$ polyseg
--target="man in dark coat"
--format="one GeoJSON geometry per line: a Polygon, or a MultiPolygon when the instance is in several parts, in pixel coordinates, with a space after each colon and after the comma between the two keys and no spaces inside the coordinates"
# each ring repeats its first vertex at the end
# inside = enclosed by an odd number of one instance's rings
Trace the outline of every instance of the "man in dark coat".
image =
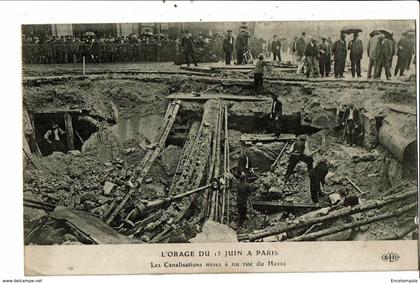
{"type": "Polygon", "coordinates": [[[354,36],[353,39],[349,42],[348,47],[349,52],[350,50],[351,69],[352,77],[354,78],[357,73],[357,77],[361,77],[361,68],[360,63],[362,58],[363,50],[363,46],[362,41],[358,38],[358,34],[354,32],[354,36]]]}
{"type": "Polygon", "coordinates": [[[299,136],[298,138],[290,149],[289,151],[290,155],[285,175],[285,182],[286,182],[293,172],[294,169],[297,164],[301,161],[306,162],[309,173],[312,170],[313,166],[313,158],[308,154],[306,142],[306,137],[302,136],[299,136]]]}
{"type": "Polygon", "coordinates": [[[307,67],[306,77],[309,77],[312,72],[313,77],[318,77],[318,49],[315,43],[315,39],[311,38],[309,43],[307,45],[305,51],[305,55],[306,59],[307,67]]]}
{"type": "Polygon", "coordinates": [[[238,224],[241,227],[246,219],[247,213],[247,205],[248,199],[253,190],[252,186],[246,181],[246,176],[242,174],[239,178],[239,183],[237,186],[237,205],[239,217],[238,224]]]}
{"type": "Polygon", "coordinates": [[[273,95],[272,98],[273,99],[270,116],[270,120],[272,121],[274,128],[276,137],[279,137],[281,133],[282,125],[282,104],[280,100],[278,99],[278,95],[273,95]]]}
{"type": "Polygon", "coordinates": [[[302,32],[302,36],[297,39],[296,44],[296,58],[298,66],[297,70],[297,74],[299,74],[304,73],[305,57],[305,52],[307,44],[306,33],[304,32],[302,32]]]}
{"type": "Polygon", "coordinates": [[[402,76],[404,75],[404,71],[407,65],[407,60],[410,60],[410,53],[409,55],[410,50],[408,38],[404,36],[398,41],[397,46],[397,63],[394,72],[394,76],[397,76],[399,70],[399,75],[402,76]]]}
{"type": "Polygon", "coordinates": [[[194,52],[194,46],[193,39],[191,35],[187,29],[184,33],[184,37],[183,35],[181,43],[182,44],[185,58],[188,68],[190,65],[190,57],[191,57],[195,66],[197,66],[197,61],[194,52]]]}
{"type": "Polygon", "coordinates": [[[273,41],[271,45],[271,47],[273,55],[273,60],[276,61],[277,57],[280,62],[281,62],[281,43],[277,36],[278,35],[273,35],[273,41]]]}
{"type": "Polygon", "coordinates": [[[319,57],[319,67],[320,73],[322,77],[329,77],[330,69],[331,61],[330,63],[331,53],[331,48],[325,37],[323,37],[321,42],[318,47],[319,57]]]}
{"type": "Polygon", "coordinates": [[[328,163],[326,160],[322,160],[309,172],[310,184],[310,188],[311,198],[314,203],[318,203],[319,197],[323,197],[325,195],[324,194],[321,190],[321,184],[323,188],[324,187],[326,182],[325,183],[325,178],[328,173],[328,163]]]}
{"type": "Polygon", "coordinates": [[[335,78],[343,78],[344,76],[345,62],[347,54],[347,51],[345,37],[345,33],[341,33],[339,38],[334,44],[332,48],[332,51],[334,55],[334,68],[335,78]]]}
{"type": "Polygon", "coordinates": [[[239,65],[243,63],[244,59],[244,54],[247,50],[248,52],[248,32],[243,28],[242,28],[239,33],[236,40],[235,46],[237,57],[237,64],[239,65]]]}
{"type": "Polygon", "coordinates": [[[227,33],[227,34],[223,40],[223,50],[225,54],[225,63],[226,65],[230,65],[231,64],[232,54],[233,56],[234,39],[232,35],[232,30],[228,30],[227,33]]]}
{"type": "Polygon", "coordinates": [[[374,78],[378,79],[381,77],[382,69],[383,68],[385,68],[385,72],[387,80],[390,80],[391,75],[390,70],[390,65],[392,49],[390,40],[386,39],[385,40],[385,35],[381,34],[379,36],[379,41],[375,51],[376,53],[375,58],[375,74],[374,78]]]}
{"type": "Polygon", "coordinates": [[[250,159],[248,155],[248,151],[243,149],[241,155],[238,160],[237,171],[239,175],[245,175],[246,178],[248,179],[248,178],[252,172],[252,164],[250,159]]]}

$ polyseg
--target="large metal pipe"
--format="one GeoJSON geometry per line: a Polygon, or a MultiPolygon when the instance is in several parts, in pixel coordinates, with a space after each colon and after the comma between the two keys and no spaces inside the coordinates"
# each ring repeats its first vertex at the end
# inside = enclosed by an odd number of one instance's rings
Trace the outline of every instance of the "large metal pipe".
{"type": "Polygon", "coordinates": [[[405,137],[400,133],[398,129],[392,127],[388,124],[384,123],[379,129],[378,138],[380,143],[394,155],[396,159],[403,163],[403,165],[407,165],[411,167],[415,167],[417,163],[417,141],[416,137],[409,138],[405,137]]]}

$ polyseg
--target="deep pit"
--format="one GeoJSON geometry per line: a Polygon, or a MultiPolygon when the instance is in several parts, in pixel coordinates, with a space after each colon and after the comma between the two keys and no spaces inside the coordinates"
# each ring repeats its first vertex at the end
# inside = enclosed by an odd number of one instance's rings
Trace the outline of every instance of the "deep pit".
{"type": "MultiPolygon", "coordinates": [[[[255,99],[248,83],[241,80],[221,83],[217,78],[195,78],[173,75],[165,79],[151,75],[123,76],[114,75],[106,78],[99,76],[65,81],[58,85],[53,81],[28,81],[24,86],[24,109],[29,114],[24,121],[24,136],[28,146],[25,150],[24,197],[55,205],[63,205],[94,216],[106,222],[110,213],[124,198],[130,187],[126,183],[139,175],[147,156],[159,146],[159,139],[165,124],[172,117],[164,117],[177,95],[201,91],[214,87],[206,96],[180,100],[179,108],[161,149],[143,179],[141,189],[133,193],[117,215],[107,223],[115,231],[136,242],[187,242],[199,233],[207,212],[213,209],[204,205],[211,196],[207,191],[180,200],[146,214],[140,213],[144,204],[208,184],[215,172],[223,172],[225,129],[221,127],[220,144],[214,144],[212,131],[217,128],[218,115],[227,109],[229,142],[229,171],[234,172],[241,150],[247,149],[255,171],[253,207],[244,225],[238,228],[237,221],[236,194],[233,186],[225,201],[230,203],[229,210],[225,211],[224,223],[241,235],[292,222],[296,219],[304,218],[315,209],[311,204],[308,174],[304,163],[298,164],[288,184],[282,183],[289,155],[286,151],[272,168],[274,162],[284,147],[289,148],[296,135],[306,134],[311,152],[316,150],[315,163],[325,157],[332,164],[326,185],[329,195],[345,191],[351,196],[357,193],[347,177],[366,193],[359,197],[361,202],[371,201],[391,193],[403,192],[404,184],[416,184],[416,176],[404,173],[417,164],[416,125],[412,115],[396,110],[409,107],[416,93],[414,84],[388,84],[385,89],[380,82],[348,82],[345,95],[340,90],[341,86],[327,81],[314,83],[289,81],[268,81],[265,96],[255,99]],[[336,130],[338,106],[350,103],[360,109],[363,137],[360,145],[353,147],[343,144],[336,130]],[[68,129],[64,115],[70,115],[73,131],[73,151],[65,144],[65,153],[50,154],[44,136],[51,122],[68,129]],[[243,138],[249,136],[270,136],[273,131],[269,116],[272,93],[279,94],[283,104],[284,122],[282,133],[289,136],[286,140],[245,142],[243,138]],[[273,201],[292,204],[297,203],[303,206],[279,207],[262,203],[273,201]],[[401,148],[395,148],[393,139],[408,141],[401,148]],[[220,147],[220,160],[212,159],[212,151],[220,147]],[[210,168],[216,162],[218,168],[210,168]]],[[[65,244],[77,242],[87,244],[91,241],[57,220],[35,208],[25,207],[25,244],[65,244]]],[[[367,229],[341,234],[335,239],[381,239],[399,230],[409,219],[403,215],[398,221],[386,220],[369,225],[367,229]]],[[[320,208],[329,204],[329,197],[320,199],[320,208]]],[[[320,225],[313,232],[325,227],[320,225]]]]}

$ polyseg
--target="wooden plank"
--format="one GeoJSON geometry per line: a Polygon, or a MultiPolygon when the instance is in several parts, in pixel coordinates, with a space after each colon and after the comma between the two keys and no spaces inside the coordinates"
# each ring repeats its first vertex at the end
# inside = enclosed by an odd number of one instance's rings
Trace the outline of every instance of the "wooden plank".
{"type": "Polygon", "coordinates": [[[64,113],[65,124],[67,137],[67,146],[68,150],[74,150],[74,135],[72,121],[72,116],[68,113],[64,113]]]}
{"type": "Polygon", "coordinates": [[[261,201],[253,201],[252,204],[255,209],[266,209],[271,210],[292,209],[311,209],[322,208],[321,204],[315,203],[302,203],[282,202],[261,201]]]}
{"type": "MultiPolygon", "coordinates": [[[[38,110],[31,112],[34,114],[53,114],[64,113],[62,114],[69,113],[82,113],[83,109],[36,109],[38,110]]],[[[87,108],[86,110],[88,110],[87,108]]]]}
{"type": "Polygon", "coordinates": [[[241,136],[240,141],[245,142],[267,142],[284,141],[288,141],[297,139],[295,134],[282,134],[281,133],[279,137],[276,137],[272,134],[245,134],[241,136]]]}
{"type": "Polygon", "coordinates": [[[98,244],[123,244],[138,243],[138,241],[131,240],[131,239],[119,233],[103,222],[99,219],[90,214],[83,211],[80,211],[62,206],[57,206],[50,216],[56,219],[65,220],[73,224],[76,228],[84,233],[94,240],[98,244]]]}
{"type": "Polygon", "coordinates": [[[225,100],[242,101],[271,101],[271,98],[267,97],[244,96],[238,95],[234,95],[215,93],[209,93],[203,94],[199,96],[195,96],[190,93],[175,93],[177,94],[172,94],[166,97],[169,99],[191,100],[200,100],[221,99],[225,100]]]}

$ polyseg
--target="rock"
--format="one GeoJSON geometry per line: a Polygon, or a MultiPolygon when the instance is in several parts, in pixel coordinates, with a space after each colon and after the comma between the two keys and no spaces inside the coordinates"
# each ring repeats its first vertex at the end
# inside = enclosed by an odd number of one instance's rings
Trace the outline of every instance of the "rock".
{"type": "Polygon", "coordinates": [[[278,242],[283,240],[287,238],[287,234],[286,233],[282,233],[282,234],[270,236],[262,239],[264,243],[265,242],[278,242]]]}
{"type": "Polygon", "coordinates": [[[71,150],[67,153],[74,156],[81,156],[81,152],[78,150],[71,150]]]}
{"type": "Polygon", "coordinates": [[[236,233],[233,229],[228,226],[214,221],[209,220],[204,223],[202,227],[202,232],[196,235],[194,238],[190,239],[190,243],[208,243],[215,242],[213,243],[230,242],[238,242],[236,233]]]}
{"type": "Polygon", "coordinates": [[[107,181],[106,181],[103,187],[103,191],[105,195],[109,195],[114,187],[115,185],[114,183],[107,181]]]}
{"type": "Polygon", "coordinates": [[[85,206],[83,207],[87,210],[90,210],[94,208],[96,205],[96,203],[92,201],[88,200],[86,200],[83,205],[85,206]]]}
{"type": "Polygon", "coordinates": [[[124,153],[127,154],[131,153],[136,151],[136,148],[132,147],[130,148],[128,148],[124,150],[124,153]]]}
{"type": "Polygon", "coordinates": [[[329,197],[330,203],[333,205],[337,204],[343,199],[339,193],[332,193],[334,194],[330,194],[329,197]]]}
{"type": "Polygon", "coordinates": [[[145,183],[147,183],[148,184],[153,182],[153,178],[149,177],[151,178],[147,178],[145,181],[145,183]]]}

